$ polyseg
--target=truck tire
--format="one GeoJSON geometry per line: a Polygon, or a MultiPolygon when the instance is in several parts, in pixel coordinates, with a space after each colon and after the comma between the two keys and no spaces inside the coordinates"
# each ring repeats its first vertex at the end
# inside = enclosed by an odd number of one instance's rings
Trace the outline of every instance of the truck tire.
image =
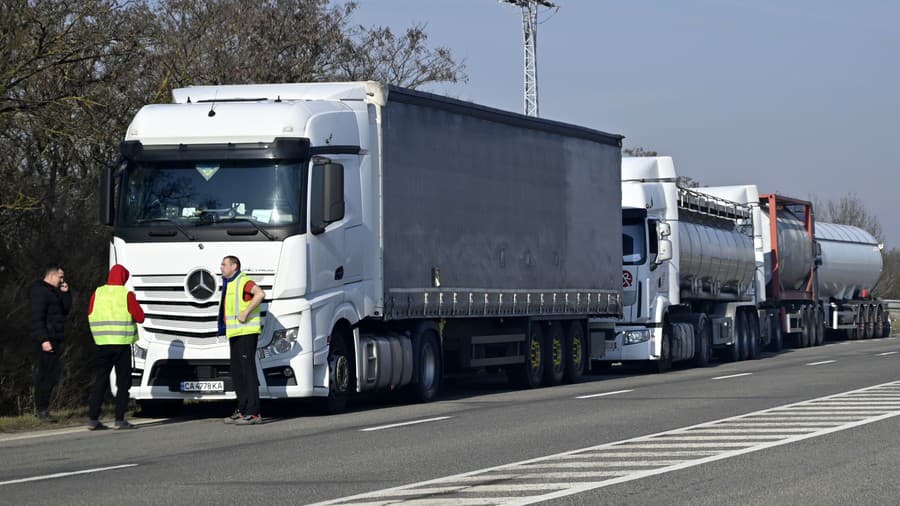
{"type": "Polygon", "coordinates": [[[547,330],[544,341],[544,386],[553,386],[560,385],[563,380],[566,367],[566,347],[565,345],[566,341],[563,326],[560,322],[554,321],[547,330]]]}
{"type": "Polygon", "coordinates": [[[754,311],[747,311],[745,314],[749,339],[748,353],[747,354],[749,360],[754,360],[759,358],[760,354],[760,328],[758,314],[754,311]]]}
{"type": "Polygon", "coordinates": [[[733,336],[731,345],[725,347],[723,357],[725,361],[734,362],[741,360],[741,343],[742,337],[740,329],[740,322],[739,313],[736,314],[732,324],[732,332],[733,336]]]}
{"type": "Polygon", "coordinates": [[[769,319],[770,344],[769,345],[771,351],[778,352],[782,351],[783,347],[783,337],[780,318],[776,316],[769,319]]]}
{"type": "Polygon", "coordinates": [[[565,362],[564,383],[573,383],[577,382],[582,378],[585,371],[588,357],[588,352],[584,322],[576,320],[569,323],[565,337],[565,362]]]}
{"type": "Polygon", "coordinates": [[[138,400],[137,403],[139,410],[140,416],[148,418],[171,418],[179,415],[183,407],[183,400],[179,399],[152,399],[150,400],[138,400]]]}
{"type": "Polygon", "coordinates": [[[892,322],[889,311],[885,310],[883,314],[884,314],[883,329],[882,337],[890,337],[892,334],[892,322]]]}
{"type": "Polygon", "coordinates": [[[875,315],[874,306],[868,304],[866,314],[866,338],[869,339],[876,337],[875,332],[875,315]]]}
{"type": "Polygon", "coordinates": [[[332,338],[329,348],[328,362],[329,366],[329,396],[318,399],[320,411],[330,415],[345,412],[348,399],[351,394],[355,382],[352,381],[354,368],[352,356],[349,352],[347,338],[341,334],[336,332],[332,334],[332,338]]]}
{"type": "Polygon", "coordinates": [[[414,343],[414,367],[413,380],[409,388],[408,398],[413,402],[420,403],[431,402],[437,397],[442,380],[442,368],[440,343],[437,332],[431,328],[427,328],[420,333],[414,343]]]}
{"type": "Polygon", "coordinates": [[[532,322],[529,327],[524,346],[525,363],[512,369],[512,378],[515,383],[521,387],[526,388],[540,388],[544,373],[544,342],[542,328],[540,322],[532,322]]]}
{"type": "Polygon", "coordinates": [[[650,371],[656,373],[664,373],[670,370],[672,365],[671,340],[672,331],[669,324],[664,324],[661,343],[661,355],[659,359],[655,361],[650,361],[650,371]]]}
{"type": "Polygon", "coordinates": [[[810,346],[810,328],[811,320],[807,306],[803,306],[800,311],[801,315],[801,330],[799,334],[799,347],[804,348],[810,346]]]}
{"type": "Polygon", "coordinates": [[[825,332],[823,314],[821,307],[817,306],[814,313],[815,317],[816,343],[816,346],[820,346],[824,345],[825,337],[825,332]]]}
{"type": "Polygon", "coordinates": [[[876,306],[876,311],[874,336],[880,338],[887,337],[884,334],[884,311],[882,305],[876,306]]]}
{"type": "Polygon", "coordinates": [[[736,316],[736,324],[740,338],[740,360],[746,360],[750,357],[751,335],[746,311],[739,310],[736,316]]]}
{"type": "Polygon", "coordinates": [[[712,345],[710,341],[708,320],[701,314],[692,325],[695,337],[695,355],[693,361],[693,367],[706,367],[710,364],[712,352],[712,345]]]}

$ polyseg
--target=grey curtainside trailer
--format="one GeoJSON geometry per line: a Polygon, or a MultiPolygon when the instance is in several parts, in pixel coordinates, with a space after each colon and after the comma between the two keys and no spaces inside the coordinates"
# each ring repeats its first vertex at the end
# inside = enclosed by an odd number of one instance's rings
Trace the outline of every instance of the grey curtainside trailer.
{"type": "MultiPolygon", "coordinates": [[[[379,389],[395,383],[405,384],[403,373],[397,378],[380,377],[372,357],[403,356],[406,349],[419,358],[423,333],[431,331],[442,358],[435,370],[439,373],[476,368],[503,368],[523,386],[550,385],[579,378],[589,366],[592,342],[600,349],[613,326],[587,325],[589,318],[616,317],[621,314],[622,241],[620,172],[622,136],[503,111],[432,94],[390,87],[380,113],[382,219],[381,223],[384,312],[362,322],[360,345],[365,350],[359,373],[362,389],[379,389]]],[[[410,381],[421,392],[418,366],[410,381]]]]}

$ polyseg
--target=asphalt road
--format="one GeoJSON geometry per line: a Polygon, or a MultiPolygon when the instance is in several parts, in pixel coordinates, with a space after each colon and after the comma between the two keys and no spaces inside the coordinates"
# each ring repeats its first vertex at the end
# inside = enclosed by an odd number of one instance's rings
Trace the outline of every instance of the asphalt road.
{"type": "Polygon", "coordinates": [[[758,360],[674,371],[664,374],[613,374],[590,377],[580,384],[526,391],[511,390],[495,375],[448,385],[441,401],[425,405],[406,405],[371,399],[340,416],[315,416],[304,403],[263,404],[268,423],[249,427],[226,426],[220,420],[230,409],[228,405],[206,406],[187,418],[147,424],[134,431],[89,432],[81,429],[0,437],[0,504],[199,504],[253,502],[300,504],[320,502],[385,504],[405,500],[418,504],[491,504],[504,502],[556,504],[808,504],[896,504],[900,493],[900,443],[896,443],[900,420],[900,362],[900,338],[831,343],[823,347],[787,351],[758,360]],[[786,430],[754,429],[763,416],[775,416],[786,430]],[[875,386],[882,387],[785,408],[779,407],[875,386]],[[743,417],[687,432],[680,429],[733,417],[743,417]],[[407,487],[400,491],[378,492],[393,487],[407,487]],[[775,408],[772,412],[741,416],[775,408]]]}

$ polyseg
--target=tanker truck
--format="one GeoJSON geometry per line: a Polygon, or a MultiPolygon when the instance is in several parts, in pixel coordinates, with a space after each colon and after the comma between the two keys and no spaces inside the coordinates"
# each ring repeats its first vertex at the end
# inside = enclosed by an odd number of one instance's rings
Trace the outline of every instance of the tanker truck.
{"type": "Polygon", "coordinates": [[[758,303],[765,292],[759,205],[755,186],[716,188],[681,188],[676,183],[677,174],[671,157],[635,157],[622,159],[623,317],[616,323],[616,332],[609,335],[604,352],[595,349],[593,357],[602,367],[615,363],[642,363],[657,371],[665,371],[676,361],[691,361],[698,366],[706,366],[715,350],[730,360],[756,358],[760,345],[758,303]],[[716,193],[733,194],[731,200],[716,193]]]}
{"type": "Polygon", "coordinates": [[[859,339],[890,336],[891,322],[885,302],[872,298],[871,293],[880,276],[883,265],[881,250],[883,246],[869,233],[857,227],[816,221],[815,234],[820,262],[817,272],[819,295],[824,310],[826,334],[853,339],[859,339]]]}
{"type": "Polygon", "coordinates": [[[188,87],[173,90],[174,103],[144,106],[135,116],[120,147],[122,158],[102,175],[100,221],[113,227],[108,261],[126,265],[132,273],[128,283],[147,313],[133,351],[132,395],[146,411],[173,411],[186,399],[209,400],[234,398],[227,339],[216,331],[221,292],[219,263],[226,254],[239,257],[244,271],[266,291],[257,350],[257,373],[261,398],[317,397],[328,411],[340,411],[354,392],[405,391],[415,402],[435,399],[444,374],[475,368],[502,368],[523,386],[534,387],[576,380],[584,371],[593,348],[601,350],[613,324],[588,326],[589,318],[621,315],[620,135],[510,113],[436,95],[369,82],[188,87]]]}

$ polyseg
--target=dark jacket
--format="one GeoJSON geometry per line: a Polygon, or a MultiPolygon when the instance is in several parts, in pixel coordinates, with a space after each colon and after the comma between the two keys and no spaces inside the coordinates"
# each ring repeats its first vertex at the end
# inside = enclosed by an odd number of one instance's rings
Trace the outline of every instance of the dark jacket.
{"type": "Polygon", "coordinates": [[[70,292],[63,293],[57,288],[45,282],[41,279],[34,282],[29,288],[30,317],[31,327],[31,338],[39,343],[49,340],[58,341],[64,339],[64,330],[65,320],[72,306],[72,297],[70,292]]]}

